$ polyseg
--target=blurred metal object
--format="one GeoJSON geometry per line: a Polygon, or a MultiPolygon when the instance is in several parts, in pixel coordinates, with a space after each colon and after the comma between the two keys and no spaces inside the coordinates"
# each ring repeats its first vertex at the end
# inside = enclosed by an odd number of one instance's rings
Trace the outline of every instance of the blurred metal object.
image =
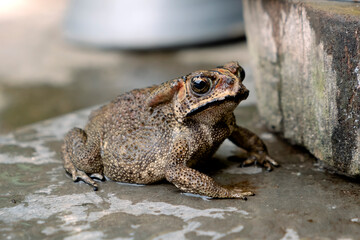
{"type": "Polygon", "coordinates": [[[226,40],[232,39],[244,36],[244,29],[242,7],[242,0],[71,0],[68,7],[64,26],[66,39],[84,44],[105,48],[150,49],[156,48],[177,47],[187,45],[194,45],[226,40]]]}

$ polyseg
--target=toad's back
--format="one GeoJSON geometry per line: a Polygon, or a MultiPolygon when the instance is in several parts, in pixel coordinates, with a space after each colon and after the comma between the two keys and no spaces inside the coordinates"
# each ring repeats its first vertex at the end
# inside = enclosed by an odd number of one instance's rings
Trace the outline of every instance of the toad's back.
{"type": "Polygon", "coordinates": [[[172,131],[171,130],[174,123],[172,109],[168,106],[163,106],[160,108],[156,108],[151,111],[144,105],[153,87],[131,91],[131,92],[121,95],[109,104],[92,113],[88,126],[88,132],[92,128],[96,131],[100,139],[100,152],[104,168],[105,175],[116,181],[121,181],[142,183],[147,183],[157,181],[163,178],[163,169],[165,165],[165,160],[170,151],[172,131]]]}

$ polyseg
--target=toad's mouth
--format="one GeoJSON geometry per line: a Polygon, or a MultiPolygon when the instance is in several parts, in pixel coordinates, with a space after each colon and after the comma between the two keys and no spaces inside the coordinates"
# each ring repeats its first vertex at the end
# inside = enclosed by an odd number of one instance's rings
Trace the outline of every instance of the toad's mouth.
{"type": "Polygon", "coordinates": [[[186,115],[187,117],[192,116],[207,109],[215,106],[219,106],[225,102],[229,101],[233,102],[237,105],[243,100],[247,99],[247,98],[249,95],[249,90],[245,89],[246,90],[240,90],[236,95],[232,96],[226,96],[222,98],[218,99],[213,99],[215,100],[206,103],[192,110],[186,115]]]}

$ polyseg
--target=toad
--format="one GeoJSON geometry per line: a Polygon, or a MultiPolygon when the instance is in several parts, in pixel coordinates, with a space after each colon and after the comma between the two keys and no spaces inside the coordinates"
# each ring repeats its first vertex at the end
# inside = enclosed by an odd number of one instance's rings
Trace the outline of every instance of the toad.
{"type": "Polygon", "coordinates": [[[226,138],[248,152],[248,159],[243,163],[248,164],[257,163],[269,170],[278,165],[268,154],[265,144],[259,137],[250,131],[237,125],[233,112],[240,102],[248,97],[249,92],[243,84],[245,73],[237,62],[230,62],[223,66],[208,70],[199,70],[156,86],[134,90],[119,96],[111,102],[92,112],[84,129],[74,128],[67,133],[62,149],[65,171],[71,175],[74,181],[81,180],[90,185],[97,191],[97,184],[93,178],[102,179],[106,177],[114,181],[142,184],[150,184],[165,179],[182,191],[217,198],[237,198],[244,199],[254,193],[243,191],[239,189],[228,189],[218,184],[210,177],[192,168],[197,161],[210,158],[226,138]]]}

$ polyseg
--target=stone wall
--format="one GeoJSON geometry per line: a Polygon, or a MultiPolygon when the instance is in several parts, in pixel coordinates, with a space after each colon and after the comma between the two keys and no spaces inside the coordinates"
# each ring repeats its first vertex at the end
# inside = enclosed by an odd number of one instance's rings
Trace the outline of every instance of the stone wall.
{"type": "Polygon", "coordinates": [[[313,1],[244,0],[244,13],[247,37],[254,68],[259,111],[269,128],[282,134],[293,143],[304,146],[319,159],[340,172],[353,176],[360,176],[360,38],[360,3],[351,2],[313,1]]]}

